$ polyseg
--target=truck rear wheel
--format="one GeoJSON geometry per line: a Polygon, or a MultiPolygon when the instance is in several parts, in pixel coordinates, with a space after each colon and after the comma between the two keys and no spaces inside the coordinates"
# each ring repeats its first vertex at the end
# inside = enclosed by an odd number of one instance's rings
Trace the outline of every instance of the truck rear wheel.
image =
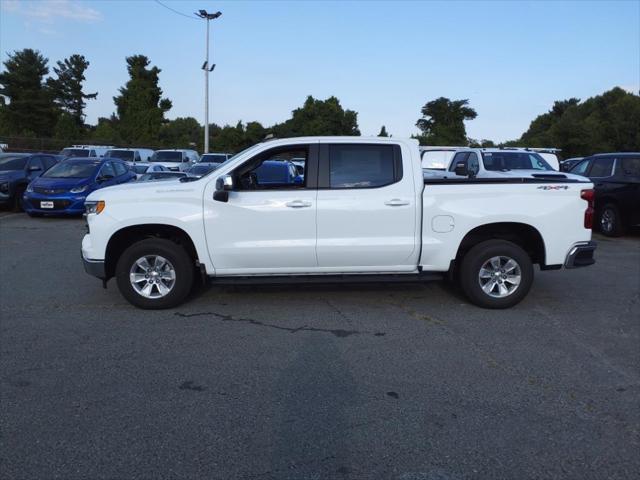
{"type": "Polygon", "coordinates": [[[116,271],[116,279],[118,287],[123,296],[134,306],[145,309],[163,309],[175,307],[182,303],[190,292],[193,284],[194,274],[193,261],[181,245],[166,239],[147,239],[135,243],[125,250],[117,262],[116,271]]]}
{"type": "Polygon", "coordinates": [[[488,240],[478,244],[467,252],[462,261],[459,280],[461,288],[470,301],[476,305],[485,308],[500,309],[512,307],[521,301],[527,294],[533,282],[533,266],[529,255],[519,246],[511,242],[503,240],[488,240]]]}

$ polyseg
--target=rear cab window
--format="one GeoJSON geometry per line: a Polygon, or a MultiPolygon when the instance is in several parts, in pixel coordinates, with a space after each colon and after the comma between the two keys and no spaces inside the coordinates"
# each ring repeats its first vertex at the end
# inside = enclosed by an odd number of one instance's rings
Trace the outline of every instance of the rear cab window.
{"type": "Polygon", "coordinates": [[[324,179],[325,186],[334,189],[375,188],[393,184],[402,179],[402,166],[400,150],[398,145],[358,144],[330,144],[326,150],[328,162],[323,162],[325,166],[324,179]]]}

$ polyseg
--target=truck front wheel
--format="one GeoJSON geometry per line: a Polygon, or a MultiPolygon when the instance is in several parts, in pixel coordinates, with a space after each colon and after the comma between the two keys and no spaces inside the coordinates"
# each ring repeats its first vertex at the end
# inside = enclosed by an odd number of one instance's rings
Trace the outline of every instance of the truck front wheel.
{"type": "Polygon", "coordinates": [[[533,266],[529,255],[519,246],[511,242],[503,240],[489,240],[480,243],[471,248],[462,259],[459,279],[462,290],[472,303],[484,308],[501,309],[513,306],[520,302],[527,294],[533,282],[533,266]]]}
{"type": "Polygon", "coordinates": [[[134,306],[145,309],[163,309],[175,307],[182,303],[190,292],[193,284],[194,274],[193,260],[182,246],[170,240],[153,238],[140,241],[127,248],[120,257],[116,266],[116,281],[121,294],[134,306]]]}

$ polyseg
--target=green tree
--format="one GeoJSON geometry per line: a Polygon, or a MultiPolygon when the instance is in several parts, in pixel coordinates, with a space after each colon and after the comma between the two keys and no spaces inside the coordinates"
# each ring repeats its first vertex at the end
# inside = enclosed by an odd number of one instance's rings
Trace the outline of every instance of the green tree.
{"type": "Polygon", "coordinates": [[[417,121],[416,126],[420,129],[421,133],[417,137],[422,145],[465,145],[469,142],[466,136],[465,120],[471,120],[477,117],[476,111],[472,108],[468,106],[469,103],[467,99],[461,100],[452,100],[444,97],[440,97],[423,105],[421,112],[423,116],[417,121]]]}
{"type": "Polygon", "coordinates": [[[175,119],[167,122],[161,126],[159,134],[160,144],[166,147],[181,148],[189,148],[192,143],[196,145],[198,149],[202,149],[203,139],[203,128],[195,118],[191,117],[179,117],[175,119]]]}
{"type": "Polygon", "coordinates": [[[147,68],[151,63],[145,55],[134,55],[126,59],[130,79],[125,86],[119,89],[120,95],[114,98],[117,109],[119,131],[124,141],[131,144],[145,144],[150,145],[157,144],[159,140],[159,133],[164,120],[164,114],[171,108],[172,104],[170,100],[162,97],[162,91],[158,84],[160,69],[156,67],[147,68]]]}
{"type": "Polygon", "coordinates": [[[78,127],[84,127],[84,108],[87,106],[85,100],[97,98],[98,93],[92,93],[88,94],[83,92],[83,83],[85,80],[85,73],[90,63],[81,55],[75,54],[61,61],[57,61],[57,67],[52,67],[57,78],[48,78],[47,83],[54,97],[56,105],[64,112],[70,115],[73,119],[78,127]]]}
{"type": "Polygon", "coordinates": [[[585,156],[600,152],[623,151],[640,151],[640,96],[617,87],[600,95],[592,97],[582,102],[575,98],[555,102],[551,110],[533,120],[528,129],[518,140],[508,143],[532,147],[553,147],[560,148],[564,157],[585,156]]]}
{"type": "Polygon", "coordinates": [[[389,137],[388,133],[387,132],[386,127],[383,125],[381,128],[380,133],[379,131],[378,137],[389,137]]]}
{"type": "Polygon", "coordinates": [[[281,137],[311,136],[322,135],[360,135],[357,122],[357,112],[350,110],[344,110],[336,97],[331,97],[325,100],[318,100],[309,95],[303,106],[292,111],[292,118],[280,124],[274,125],[271,129],[276,136],[281,137]]]}
{"type": "Polygon", "coordinates": [[[82,136],[82,132],[75,119],[72,115],[66,112],[61,112],[58,117],[54,130],[54,138],[61,140],[65,140],[68,144],[72,141],[78,141],[82,136]]]}
{"type": "Polygon", "coordinates": [[[113,145],[123,144],[122,138],[120,135],[118,125],[118,119],[113,114],[110,118],[100,117],[96,127],[91,133],[91,139],[94,143],[108,145],[113,145]]]}
{"type": "Polygon", "coordinates": [[[0,95],[9,100],[0,105],[4,134],[51,136],[55,119],[53,99],[50,91],[46,86],[43,80],[50,70],[47,65],[48,60],[37,51],[32,49],[24,49],[8,55],[8,59],[3,62],[5,69],[0,75],[0,95]]]}

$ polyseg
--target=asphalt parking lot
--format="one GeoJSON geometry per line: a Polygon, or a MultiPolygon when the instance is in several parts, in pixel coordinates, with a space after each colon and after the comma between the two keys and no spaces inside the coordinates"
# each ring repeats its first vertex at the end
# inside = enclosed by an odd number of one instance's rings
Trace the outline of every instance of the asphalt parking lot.
{"type": "Polygon", "coordinates": [[[32,219],[23,214],[0,212],[1,375],[0,479],[197,478],[281,478],[288,479],[363,478],[430,480],[478,478],[638,478],[640,461],[640,233],[617,239],[600,238],[596,266],[572,271],[540,272],[526,301],[508,311],[488,311],[471,306],[445,284],[206,288],[178,310],[149,312],[134,309],[122,299],[112,281],[104,291],[99,281],[84,274],[78,252],[85,225],[81,219],[32,219]]]}

